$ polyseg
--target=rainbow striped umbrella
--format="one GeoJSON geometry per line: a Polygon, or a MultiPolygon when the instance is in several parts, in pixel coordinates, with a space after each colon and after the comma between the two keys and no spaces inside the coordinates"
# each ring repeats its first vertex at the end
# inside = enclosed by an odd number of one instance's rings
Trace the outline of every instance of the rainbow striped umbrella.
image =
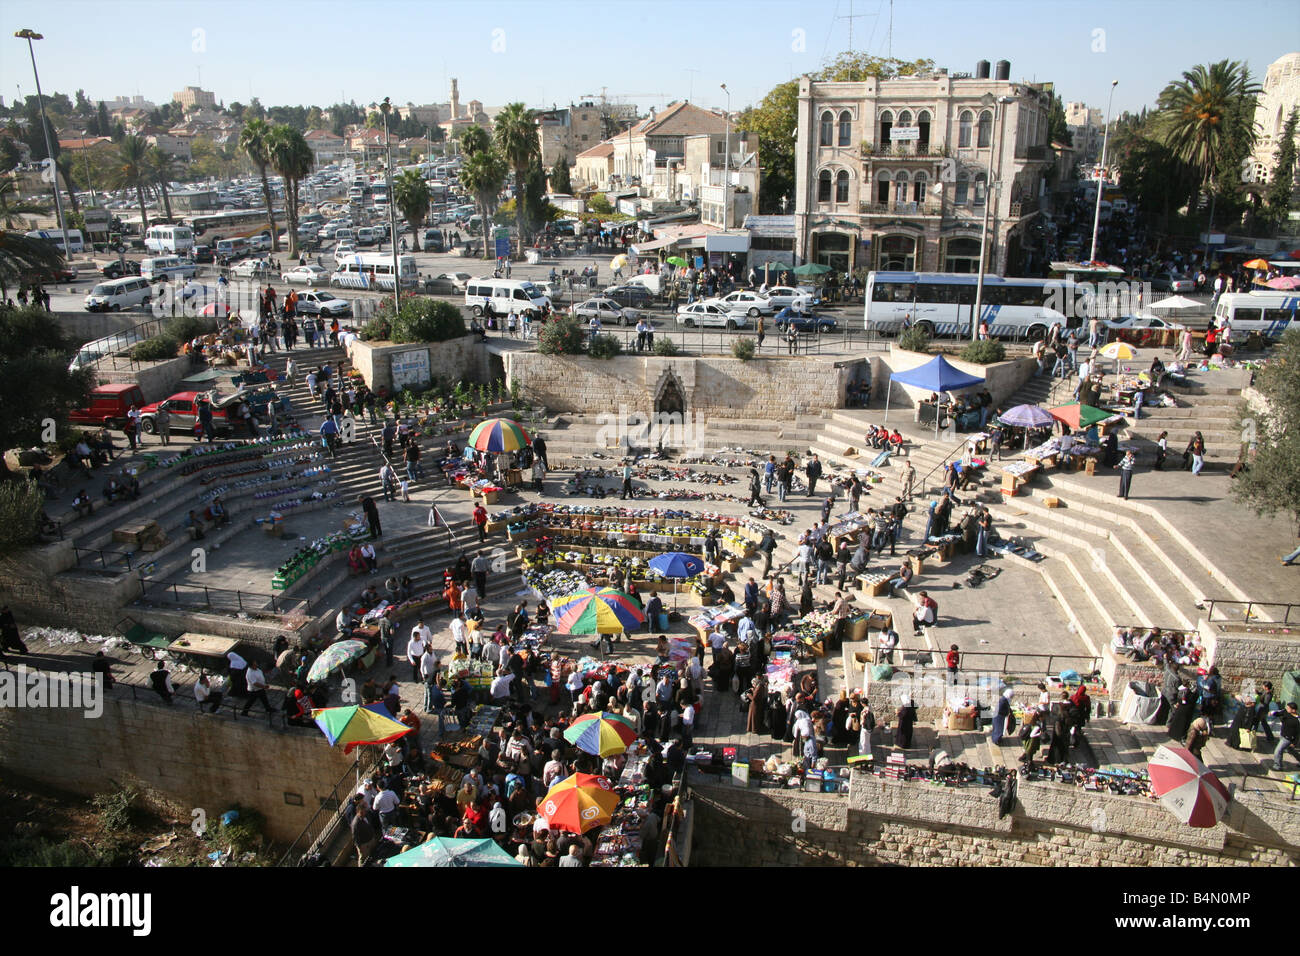
{"type": "Polygon", "coordinates": [[[489,418],[477,425],[469,436],[469,444],[475,449],[485,452],[498,452],[517,451],[529,445],[530,439],[522,426],[513,420],[502,418],[489,418]]]}
{"type": "Polygon", "coordinates": [[[629,745],[638,737],[634,725],[621,715],[605,712],[581,715],[564,733],[564,738],[582,751],[596,756],[603,757],[624,753],[629,745]]]}
{"type": "Polygon", "coordinates": [[[587,589],[552,601],[551,605],[555,618],[555,626],[560,633],[579,634],[617,633],[632,630],[645,621],[645,615],[632,598],[626,593],[610,588],[597,590],[587,589]]]}
{"type": "Polygon", "coordinates": [[[325,735],[332,747],[343,742],[345,753],[350,753],[356,746],[364,744],[385,744],[411,732],[411,728],[384,713],[379,713],[366,707],[351,705],[315,710],[312,717],[325,735]]]}
{"type": "Polygon", "coordinates": [[[576,773],[553,785],[543,799],[539,809],[551,830],[564,830],[580,834],[590,829],[608,823],[620,802],[620,798],[606,778],[582,773],[576,773]]]}

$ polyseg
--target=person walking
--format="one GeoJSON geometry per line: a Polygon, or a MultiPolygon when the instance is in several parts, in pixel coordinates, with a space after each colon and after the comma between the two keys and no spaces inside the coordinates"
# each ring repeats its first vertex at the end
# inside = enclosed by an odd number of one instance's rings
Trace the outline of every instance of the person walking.
{"type": "Polygon", "coordinates": [[[814,454],[811,460],[805,465],[805,472],[808,482],[807,497],[813,497],[816,492],[816,483],[821,476],[823,471],[818,455],[814,454]]]}
{"type": "Polygon", "coordinates": [[[1283,759],[1286,753],[1290,753],[1300,761],[1300,751],[1297,751],[1297,744],[1300,740],[1300,716],[1297,716],[1297,704],[1288,701],[1281,716],[1281,723],[1278,744],[1274,751],[1273,758],[1273,770],[1283,772],[1283,759]]]}
{"type": "Polygon", "coordinates": [[[372,497],[365,495],[358,498],[369,525],[369,536],[372,541],[382,536],[382,530],[377,505],[372,497]]]}
{"type": "Polygon", "coordinates": [[[267,694],[268,684],[265,676],[259,665],[255,662],[250,662],[246,670],[247,694],[247,699],[242,712],[242,716],[248,716],[253,702],[258,701],[264,706],[268,714],[273,712],[267,694]]]}
{"type": "Polygon", "coordinates": [[[910,501],[913,496],[913,492],[916,473],[912,463],[909,461],[904,475],[902,487],[902,493],[901,497],[906,501],[910,501]]]}
{"type": "Polygon", "coordinates": [[[1130,449],[1125,455],[1119,466],[1120,472],[1120,485],[1118,497],[1127,500],[1129,496],[1131,480],[1135,459],[1133,452],[1130,449]]]}
{"type": "Polygon", "coordinates": [[[486,533],[486,525],[488,521],[488,513],[483,505],[481,501],[475,503],[472,515],[472,520],[477,529],[478,539],[481,544],[485,541],[486,533]]]}

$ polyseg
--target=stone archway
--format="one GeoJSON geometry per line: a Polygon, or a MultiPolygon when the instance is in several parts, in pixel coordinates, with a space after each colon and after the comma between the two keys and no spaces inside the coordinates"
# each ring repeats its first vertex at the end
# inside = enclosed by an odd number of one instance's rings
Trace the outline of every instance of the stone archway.
{"type": "Polygon", "coordinates": [[[678,444],[684,432],[687,412],[687,397],[685,387],[676,371],[670,367],[662,373],[654,391],[652,413],[648,438],[651,445],[658,447],[667,446],[671,447],[678,444]]]}

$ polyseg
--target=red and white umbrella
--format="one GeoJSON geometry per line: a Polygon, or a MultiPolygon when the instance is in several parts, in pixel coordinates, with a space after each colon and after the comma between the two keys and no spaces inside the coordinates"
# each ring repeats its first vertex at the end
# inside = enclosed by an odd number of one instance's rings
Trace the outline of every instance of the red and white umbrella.
{"type": "Polygon", "coordinates": [[[1222,816],[1229,801],[1228,791],[1212,772],[1185,747],[1163,745],[1158,747],[1148,764],[1148,771],[1153,791],[1182,823],[1195,827],[1208,828],[1215,826],[1222,816]]]}

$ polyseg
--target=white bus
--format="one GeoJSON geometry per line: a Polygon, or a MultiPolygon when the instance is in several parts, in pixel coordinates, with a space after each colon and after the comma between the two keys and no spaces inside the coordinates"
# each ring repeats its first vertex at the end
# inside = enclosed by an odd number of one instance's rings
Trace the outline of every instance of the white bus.
{"type": "Polygon", "coordinates": [[[164,253],[178,255],[190,252],[194,247],[194,234],[190,227],[182,225],[155,225],[150,227],[145,236],[145,250],[156,253],[164,253]]]}
{"type": "MultiPolygon", "coordinates": [[[[370,253],[359,253],[338,262],[329,284],[334,287],[361,289],[393,289],[393,258],[390,254],[370,253]]],[[[399,283],[401,288],[415,287],[418,282],[418,273],[414,257],[410,255],[400,255],[398,259],[399,265],[399,283]]]]}
{"type": "Polygon", "coordinates": [[[1225,321],[1230,322],[1234,336],[1257,332],[1269,339],[1278,339],[1296,319],[1300,301],[1300,292],[1270,291],[1254,291],[1247,293],[1226,293],[1220,296],[1214,312],[1215,326],[1222,326],[1225,321]]]}
{"type": "MultiPolygon", "coordinates": [[[[865,295],[865,328],[882,334],[895,334],[910,325],[923,329],[927,334],[970,337],[978,277],[974,274],[875,271],[868,274],[865,295]]],[[[1063,330],[1077,329],[1085,324],[1085,299],[1076,296],[1073,281],[1061,279],[1007,278],[985,275],[980,317],[989,324],[990,337],[1043,339],[1052,325],[1060,324],[1063,330]],[[1067,311],[1053,307],[1064,304],[1070,306],[1067,311]]]]}
{"type": "Polygon", "coordinates": [[[26,233],[27,238],[43,239],[54,245],[57,250],[66,257],[70,254],[84,252],[85,247],[83,235],[80,230],[72,229],[66,230],[68,241],[66,245],[70,248],[65,248],[64,237],[64,231],[54,229],[52,230],[33,230],[26,233]]]}

